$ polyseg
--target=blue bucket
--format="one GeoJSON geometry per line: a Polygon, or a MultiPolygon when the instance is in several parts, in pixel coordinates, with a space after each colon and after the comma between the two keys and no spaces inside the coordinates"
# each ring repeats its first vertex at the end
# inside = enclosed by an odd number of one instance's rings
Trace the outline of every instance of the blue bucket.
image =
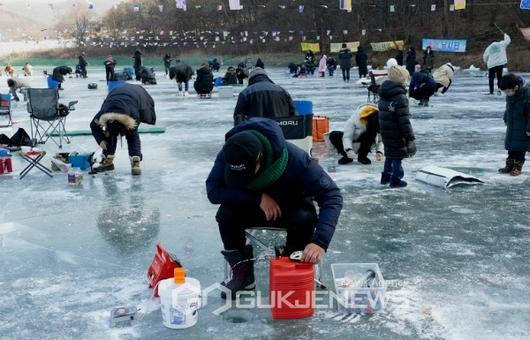
{"type": "Polygon", "coordinates": [[[108,91],[109,93],[114,89],[122,85],[122,84],[126,82],[123,80],[117,80],[113,81],[109,81],[108,84],[108,91]]]}
{"type": "Polygon", "coordinates": [[[294,100],[293,102],[296,110],[299,115],[309,115],[313,114],[313,105],[312,101],[304,100],[294,100]]]}
{"type": "Polygon", "coordinates": [[[214,79],[215,83],[215,87],[218,87],[223,85],[223,79],[222,77],[218,77],[214,79]]]}
{"type": "Polygon", "coordinates": [[[55,80],[50,76],[48,76],[47,79],[47,83],[48,89],[58,89],[60,82],[59,82],[55,80]]]}
{"type": "Polygon", "coordinates": [[[135,70],[134,68],[129,66],[130,67],[124,67],[123,69],[123,73],[128,74],[129,74],[130,77],[134,78],[135,76],[135,70]]]}
{"type": "Polygon", "coordinates": [[[85,170],[89,168],[90,168],[90,160],[93,154],[75,154],[75,153],[69,155],[69,162],[71,163],[72,167],[76,167],[82,169],[80,170],[85,170]]]}

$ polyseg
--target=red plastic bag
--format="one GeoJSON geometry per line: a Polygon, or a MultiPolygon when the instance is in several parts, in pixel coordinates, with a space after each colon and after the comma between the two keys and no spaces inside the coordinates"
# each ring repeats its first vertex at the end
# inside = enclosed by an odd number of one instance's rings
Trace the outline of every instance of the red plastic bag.
{"type": "MultiPolygon", "coordinates": [[[[156,252],[152,262],[148,270],[147,274],[150,288],[154,288],[159,281],[173,277],[174,273],[174,268],[183,267],[178,260],[173,258],[169,252],[158,243],[156,247],[156,252]]],[[[158,298],[158,292],[156,288],[153,295],[158,298]]]]}

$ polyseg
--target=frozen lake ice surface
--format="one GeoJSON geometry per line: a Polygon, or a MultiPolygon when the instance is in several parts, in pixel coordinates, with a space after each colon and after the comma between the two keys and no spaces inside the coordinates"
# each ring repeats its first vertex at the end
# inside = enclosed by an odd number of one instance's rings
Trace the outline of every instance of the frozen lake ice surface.
{"type": "MultiPolygon", "coordinates": [[[[141,176],[131,177],[126,144],[118,148],[115,172],[85,177],[81,187],[68,187],[66,174],[55,173],[52,179],[35,169],[21,181],[17,175],[0,177],[0,339],[162,339],[166,338],[223,339],[382,339],[521,339],[530,337],[530,192],[529,165],[517,179],[496,173],[505,160],[503,115],[505,96],[484,96],[488,79],[459,71],[448,94],[431,98],[431,108],[420,107],[411,99],[412,124],[417,137],[418,155],[403,162],[409,187],[401,190],[389,189],[378,184],[383,163],[373,161],[372,165],[337,165],[337,155],[329,155],[321,144],[314,146],[322,164],[339,185],[344,197],[344,208],[332,242],[325,258],[324,282],[332,287],[330,264],[342,262],[378,263],[388,284],[385,310],[375,315],[363,316],[348,322],[334,319],[335,309],[318,310],[312,318],[287,321],[273,321],[268,309],[233,309],[221,316],[211,313],[223,304],[216,291],[200,311],[198,325],[185,330],[165,329],[147,286],[146,271],[153,257],[156,243],[160,242],[181,260],[189,275],[207,286],[224,279],[224,262],[220,252],[222,245],[215,220],[216,207],[207,201],[204,182],[223,141],[224,134],[231,126],[236,98],[218,98],[176,97],[176,83],[158,75],[159,85],[146,87],[155,100],[159,126],[167,128],[164,134],[141,135],[144,158],[141,176]],[[414,173],[428,164],[447,167],[479,177],[486,185],[445,190],[417,182],[414,173]],[[139,316],[128,328],[109,328],[110,309],[120,306],[140,307],[139,316]]],[[[315,113],[329,115],[332,129],[339,129],[357,106],[367,100],[366,90],[343,82],[341,77],[296,79],[286,77],[283,69],[268,70],[273,80],[287,89],[294,99],[312,99],[315,113]]],[[[102,69],[89,69],[89,79],[66,79],[60,100],[80,100],[77,109],[67,118],[67,129],[86,129],[107,93],[102,69]],[[91,92],[87,87],[88,82],[98,82],[99,89],[91,92]]],[[[0,129],[0,133],[12,134],[19,127],[30,128],[24,102],[14,104],[15,128],[0,129]]],[[[91,136],[74,137],[64,151],[97,151],[97,146],[91,136]]],[[[258,287],[266,297],[268,286],[268,265],[264,261],[256,264],[258,287]]],[[[39,75],[29,79],[33,87],[45,87],[45,79],[39,75]]],[[[58,149],[50,140],[42,147],[49,152],[44,164],[58,149]]],[[[13,156],[16,174],[25,166],[23,159],[13,156]]],[[[1,92],[8,91],[2,80],[1,92]]]]}

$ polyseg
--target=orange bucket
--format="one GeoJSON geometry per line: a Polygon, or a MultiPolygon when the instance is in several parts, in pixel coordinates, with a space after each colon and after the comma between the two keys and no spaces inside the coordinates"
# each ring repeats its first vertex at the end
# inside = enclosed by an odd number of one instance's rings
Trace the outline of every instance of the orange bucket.
{"type": "Polygon", "coordinates": [[[312,126],[312,133],[313,141],[316,142],[324,142],[324,134],[328,132],[329,132],[329,118],[326,116],[321,116],[315,115],[314,117],[313,115],[312,126]]]}

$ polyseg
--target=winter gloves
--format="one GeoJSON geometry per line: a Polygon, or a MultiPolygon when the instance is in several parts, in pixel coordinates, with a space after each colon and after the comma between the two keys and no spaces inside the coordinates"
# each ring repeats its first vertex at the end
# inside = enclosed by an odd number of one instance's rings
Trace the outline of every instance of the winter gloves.
{"type": "Polygon", "coordinates": [[[408,157],[412,157],[416,154],[417,148],[416,150],[416,145],[414,140],[410,140],[406,142],[406,146],[408,157]]]}

